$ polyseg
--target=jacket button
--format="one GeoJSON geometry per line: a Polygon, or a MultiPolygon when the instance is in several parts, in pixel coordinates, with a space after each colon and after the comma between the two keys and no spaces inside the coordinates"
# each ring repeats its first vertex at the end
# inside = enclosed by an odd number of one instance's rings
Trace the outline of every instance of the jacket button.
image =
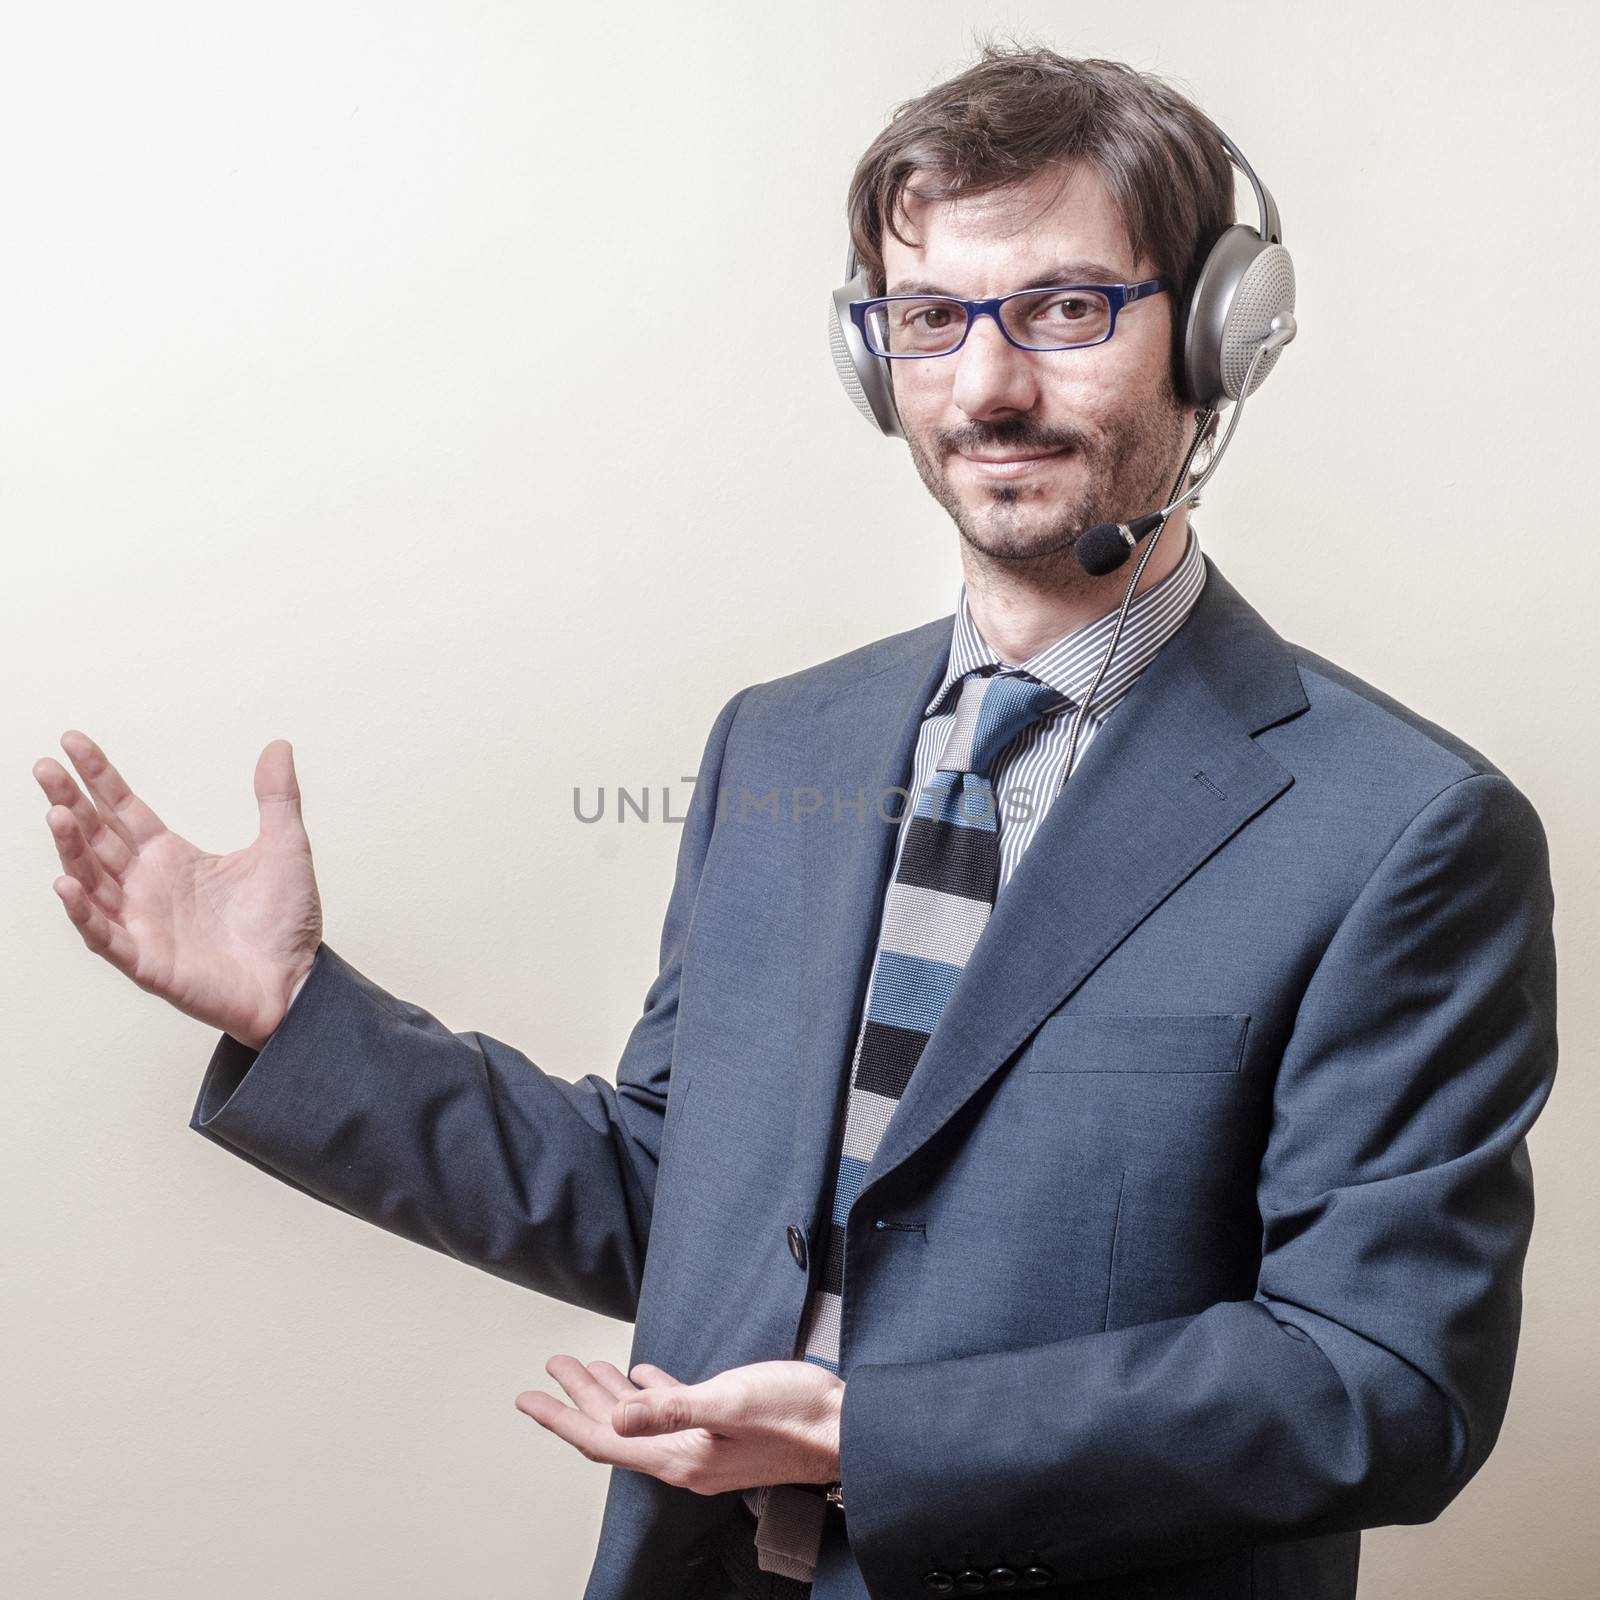
{"type": "Polygon", "coordinates": [[[986,1592],[988,1585],[987,1579],[982,1571],[975,1569],[966,1569],[956,1575],[957,1593],[972,1594],[986,1592]]]}
{"type": "Polygon", "coordinates": [[[1022,1574],[1022,1579],[1025,1586],[1032,1587],[1045,1587],[1052,1583],[1055,1578],[1054,1570],[1047,1565],[1036,1565],[1025,1568],[1022,1574]]]}
{"type": "Polygon", "coordinates": [[[805,1236],[797,1226],[789,1225],[787,1229],[787,1239],[792,1256],[801,1270],[805,1270],[807,1263],[807,1248],[805,1236]]]}
{"type": "Polygon", "coordinates": [[[945,1595],[955,1593],[955,1578],[948,1572],[936,1569],[925,1574],[922,1579],[925,1588],[934,1594],[945,1595]]]}
{"type": "Polygon", "coordinates": [[[1009,1590],[1019,1586],[1020,1578],[1017,1570],[1004,1566],[998,1566],[989,1570],[987,1575],[990,1588],[998,1590],[1009,1590]]]}

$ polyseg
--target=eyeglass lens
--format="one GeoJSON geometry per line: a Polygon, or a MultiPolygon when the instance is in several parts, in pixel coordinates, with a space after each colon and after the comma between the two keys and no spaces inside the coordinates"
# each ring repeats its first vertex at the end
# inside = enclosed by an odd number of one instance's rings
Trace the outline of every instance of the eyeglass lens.
{"type": "MultiPolygon", "coordinates": [[[[1014,340],[1031,349],[1058,349],[1103,340],[1112,322],[1109,298],[1098,291],[1076,288],[1043,290],[1008,298],[1000,306],[1001,321],[1014,340]]],[[[931,355],[948,351],[960,343],[967,326],[966,310],[958,301],[929,297],[892,299],[868,310],[866,320],[874,353],[892,355],[931,355]]]]}

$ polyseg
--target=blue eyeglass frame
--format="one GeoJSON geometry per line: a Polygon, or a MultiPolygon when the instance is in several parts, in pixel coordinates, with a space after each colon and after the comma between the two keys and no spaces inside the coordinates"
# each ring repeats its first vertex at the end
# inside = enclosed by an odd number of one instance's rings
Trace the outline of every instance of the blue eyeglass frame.
{"type": "Polygon", "coordinates": [[[911,294],[873,297],[849,302],[851,317],[869,354],[884,360],[935,359],[957,353],[964,345],[978,317],[987,315],[994,320],[1003,337],[1014,347],[1032,353],[1053,353],[1091,348],[1110,340],[1115,332],[1118,314],[1128,304],[1165,291],[1171,286],[1160,276],[1132,284],[1068,284],[1026,289],[987,299],[967,300],[951,295],[911,294]],[[1024,296],[1066,292],[1073,290],[1093,290],[1107,296],[1110,318],[1106,334],[1094,340],[1070,345],[1034,346],[1023,344],[1012,336],[999,316],[999,308],[1006,302],[1024,296]],[[898,301],[931,301],[963,306],[967,320],[959,341],[945,351],[888,353],[874,349],[865,319],[870,309],[898,301]]]}

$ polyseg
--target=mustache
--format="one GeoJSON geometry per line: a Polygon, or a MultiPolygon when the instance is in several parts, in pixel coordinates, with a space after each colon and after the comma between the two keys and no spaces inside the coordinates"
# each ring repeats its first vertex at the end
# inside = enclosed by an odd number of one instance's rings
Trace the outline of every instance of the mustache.
{"type": "Polygon", "coordinates": [[[1089,437],[1079,429],[1046,429],[1029,417],[1019,417],[1000,424],[976,424],[940,434],[939,441],[946,453],[957,452],[968,454],[992,451],[1044,453],[1064,449],[1089,450],[1089,437]]]}

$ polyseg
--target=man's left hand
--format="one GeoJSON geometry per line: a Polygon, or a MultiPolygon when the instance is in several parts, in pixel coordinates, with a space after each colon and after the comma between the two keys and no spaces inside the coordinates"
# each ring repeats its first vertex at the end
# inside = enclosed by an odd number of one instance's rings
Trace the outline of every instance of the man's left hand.
{"type": "Polygon", "coordinates": [[[547,1361],[546,1370],[576,1403],[573,1407],[538,1389],[517,1395],[517,1408],[573,1446],[588,1459],[635,1470],[704,1495],[776,1483],[831,1483],[839,1479],[840,1413],[845,1382],[815,1362],[776,1359],[732,1368],[699,1383],[686,1385],[651,1363],[635,1364],[629,1378],[608,1361],[583,1362],[560,1353],[547,1361]]]}

